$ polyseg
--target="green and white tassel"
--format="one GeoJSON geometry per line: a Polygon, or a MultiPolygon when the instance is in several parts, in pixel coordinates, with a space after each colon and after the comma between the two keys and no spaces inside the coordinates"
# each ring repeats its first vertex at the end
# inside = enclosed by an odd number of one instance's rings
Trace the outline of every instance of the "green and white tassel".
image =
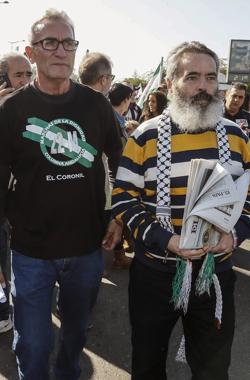
{"type": "Polygon", "coordinates": [[[215,322],[217,329],[221,329],[222,317],[223,302],[221,289],[220,284],[218,278],[216,274],[214,274],[213,277],[213,282],[215,290],[216,297],[216,301],[215,318],[215,322]]]}
{"type": "Polygon", "coordinates": [[[205,293],[209,293],[207,294],[210,295],[210,288],[212,284],[213,280],[213,276],[215,269],[215,264],[214,257],[213,253],[208,252],[204,260],[201,268],[199,272],[198,276],[196,280],[196,286],[195,284],[196,294],[199,296],[205,293]]]}
{"type": "Polygon", "coordinates": [[[183,335],[180,343],[179,348],[176,355],[175,359],[177,362],[186,363],[187,363],[185,349],[185,336],[183,335]]]}
{"type": "MultiPolygon", "coordinates": [[[[213,274],[212,279],[214,286],[216,297],[215,318],[215,322],[216,328],[219,330],[221,328],[222,318],[223,302],[221,289],[220,284],[218,278],[216,274],[213,274]]],[[[187,363],[185,349],[185,336],[183,335],[176,355],[175,360],[182,363],[187,363]]]]}
{"type": "Polygon", "coordinates": [[[189,260],[185,260],[177,257],[176,272],[173,282],[173,292],[172,301],[175,305],[175,309],[182,309],[184,313],[185,314],[186,314],[188,306],[189,301],[189,297],[191,289],[192,275],[192,264],[189,260]]]}

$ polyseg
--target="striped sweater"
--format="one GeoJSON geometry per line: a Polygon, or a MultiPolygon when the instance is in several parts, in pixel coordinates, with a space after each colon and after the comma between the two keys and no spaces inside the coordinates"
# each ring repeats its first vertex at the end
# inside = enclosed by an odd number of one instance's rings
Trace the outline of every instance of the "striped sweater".
{"type": "MultiPolygon", "coordinates": [[[[152,256],[152,253],[158,256],[165,257],[165,251],[172,233],[160,225],[156,218],[157,178],[157,141],[158,131],[157,127],[159,116],[140,125],[129,139],[124,150],[120,163],[113,192],[113,213],[116,218],[128,226],[135,240],[135,254],[138,260],[157,269],[164,271],[174,271],[176,258],[174,254],[168,255],[168,260],[164,262],[152,256]]],[[[184,209],[190,163],[191,159],[200,158],[218,161],[219,157],[218,153],[216,132],[212,130],[192,134],[180,132],[176,126],[172,124],[171,155],[171,174],[170,183],[171,205],[171,218],[175,233],[180,235],[184,209]]],[[[240,176],[244,170],[250,169],[250,144],[247,138],[236,124],[226,119],[222,119],[227,132],[231,153],[232,164],[230,168],[231,175],[240,176]]],[[[250,191],[242,215],[235,227],[239,244],[250,235],[250,191]]],[[[230,255],[226,254],[216,258],[216,272],[224,270],[231,266],[230,255]]],[[[201,258],[197,263],[201,263],[201,258]]]]}

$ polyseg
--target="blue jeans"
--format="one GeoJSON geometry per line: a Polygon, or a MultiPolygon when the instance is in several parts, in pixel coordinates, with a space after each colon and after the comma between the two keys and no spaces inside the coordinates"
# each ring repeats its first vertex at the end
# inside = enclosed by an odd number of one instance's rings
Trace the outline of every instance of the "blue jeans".
{"type": "Polygon", "coordinates": [[[103,259],[101,249],[90,254],[79,257],[68,258],[56,260],[45,260],[32,258],[21,254],[15,251],[12,252],[12,293],[14,304],[14,340],[13,344],[17,359],[20,380],[49,380],[48,360],[53,347],[53,335],[51,311],[53,291],[56,281],[60,285],[59,307],[61,319],[60,340],[59,350],[55,366],[55,375],[57,380],[77,380],[80,376],[79,358],[86,341],[86,333],[90,313],[95,303],[103,272],[103,259]]]}

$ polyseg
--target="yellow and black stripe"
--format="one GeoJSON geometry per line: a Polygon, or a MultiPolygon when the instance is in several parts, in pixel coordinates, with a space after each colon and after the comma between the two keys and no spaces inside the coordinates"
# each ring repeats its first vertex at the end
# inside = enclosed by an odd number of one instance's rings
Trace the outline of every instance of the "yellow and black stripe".
{"type": "MultiPolygon", "coordinates": [[[[139,126],[127,142],[119,167],[113,193],[113,215],[127,225],[131,231],[141,250],[149,257],[151,251],[160,256],[165,256],[165,250],[172,233],[162,228],[156,219],[157,181],[157,144],[158,130],[157,125],[159,117],[146,122],[139,126]]],[[[171,208],[171,218],[175,233],[180,234],[181,230],[190,164],[191,160],[197,158],[219,161],[216,131],[211,130],[190,134],[180,132],[176,126],[172,124],[171,153],[171,176],[170,180],[171,208]]],[[[236,176],[250,169],[250,145],[248,139],[238,126],[229,120],[221,119],[227,131],[232,161],[231,174],[236,176]]],[[[249,197],[245,204],[242,216],[236,226],[236,230],[239,241],[243,241],[250,233],[250,221],[249,217],[250,209],[249,197]]]]}

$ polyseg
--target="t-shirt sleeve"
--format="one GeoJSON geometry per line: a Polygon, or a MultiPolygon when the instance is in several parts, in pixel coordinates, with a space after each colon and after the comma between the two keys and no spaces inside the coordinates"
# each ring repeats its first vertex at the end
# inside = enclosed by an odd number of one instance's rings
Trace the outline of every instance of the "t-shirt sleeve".
{"type": "Polygon", "coordinates": [[[105,115],[105,119],[104,117],[105,122],[104,149],[104,153],[109,157],[110,153],[111,155],[115,152],[119,152],[122,153],[122,143],[119,130],[111,104],[105,99],[104,100],[103,107],[103,111],[105,115]]]}
{"type": "Polygon", "coordinates": [[[122,142],[120,134],[119,127],[117,124],[114,113],[112,107],[108,101],[104,99],[104,110],[105,119],[104,117],[105,122],[104,145],[104,152],[108,159],[108,165],[110,172],[110,179],[113,183],[115,178],[118,167],[119,162],[122,152],[122,142]]]}

